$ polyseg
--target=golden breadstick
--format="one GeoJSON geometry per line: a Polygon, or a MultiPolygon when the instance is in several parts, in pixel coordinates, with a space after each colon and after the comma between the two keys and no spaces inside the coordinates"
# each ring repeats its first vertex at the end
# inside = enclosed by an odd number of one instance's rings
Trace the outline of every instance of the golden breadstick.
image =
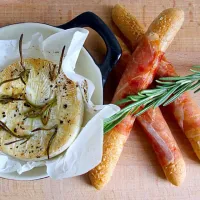
{"type": "MultiPolygon", "coordinates": [[[[139,38],[142,36],[143,32],[141,25],[138,22],[136,18],[129,13],[128,12],[125,8],[119,5],[118,5],[113,8],[114,15],[112,15],[114,21],[118,27],[129,40],[134,43],[138,43],[139,38]],[[126,19],[125,17],[124,18],[120,18],[122,11],[124,16],[129,16],[128,17],[129,23],[122,23],[127,20],[126,19]],[[137,37],[133,37],[136,32],[139,36],[137,37]],[[132,27],[129,30],[128,27],[132,27]],[[118,25],[121,24],[123,25],[118,25]]],[[[179,149],[175,148],[177,149],[176,154],[178,155],[174,161],[174,162],[167,165],[163,165],[160,160],[159,156],[158,159],[160,162],[167,177],[169,181],[176,185],[178,185],[184,180],[185,176],[185,164],[181,154],[180,155],[179,149]]],[[[173,144],[173,142],[176,147],[175,141],[169,131],[165,131],[164,130],[162,126],[156,126],[156,122],[155,124],[154,119],[158,118],[156,114],[160,114],[155,111],[151,115],[151,110],[145,113],[139,117],[138,116],[138,120],[143,127],[148,136],[150,137],[151,130],[157,130],[157,134],[160,135],[168,135],[167,139],[169,144],[173,144]],[[145,123],[145,122],[149,122],[150,123],[145,123]]],[[[160,74],[164,75],[168,72],[170,76],[176,74],[171,69],[172,67],[165,64],[163,67],[163,63],[167,62],[162,60],[159,68],[157,72],[157,75],[160,71],[160,74]],[[166,70],[166,67],[168,67],[168,70],[166,70]]],[[[158,26],[166,20],[166,18],[160,18],[162,19],[158,21],[158,26]]],[[[155,153],[156,151],[155,144],[154,147],[155,153]]],[[[170,147],[173,148],[173,146],[170,147]]],[[[167,130],[167,126],[166,129],[167,130]]]]}
{"type": "MultiPolygon", "coordinates": [[[[152,81],[158,64],[160,60],[161,56],[160,51],[165,51],[168,45],[162,41],[167,41],[170,43],[180,28],[182,24],[184,19],[184,15],[183,11],[176,9],[169,9],[164,11],[155,19],[147,32],[141,41],[136,50],[132,56],[122,77],[118,86],[115,94],[113,100],[114,102],[122,98],[126,95],[135,93],[143,89],[147,88],[152,81]],[[161,25],[156,21],[163,17],[167,19],[161,25]],[[165,33],[170,39],[165,37],[165,33]],[[168,15],[170,15],[170,21],[169,19],[168,15]],[[133,83],[135,84],[133,88],[133,83]],[[176,24],[176,27],[173,26],[176,24]]],[[[99,165],[89,172],[89,175],[92,185],[98,189],[100,189],[107,184],[111,177],[113,173],[115,167],[119,158],[125,142],[128,137],[134,122],[135,118],[129,115],[125,119],[106,135],[104,142],[104,149],[102,161],[99,165]],[[121,137],[118,135],[122,135],[121,137]]]]}
{"type": "MultiPolygon", "coordinates": [[[[164,172],[168,180],[175,185],[179,185],[182,183],[186,176],[185,163],[183,159],[180,151],[177,144],[176,143],[167,124],[162,116],[161,112],[160,111],[158,107],[157,109],[153,110],[151,109],[145,113],[140,117],[138,117],[138,121],[140,122],[149,137],[149,133],[152,134],[151,131],[152,130],[158,135],[162,137],[163,136],[167,136],[167,138],[163,138],[164,142],[169,144],[169,148],[170,146],[173,150],[175,146],[176,147],[176,151],[174,151],[174,155],[176,155],[176,157],[175,162],[173,162],[167,165],[161,163],[164,158],[164,157],[161,153],[160,157],[157,153],[158,159],[160,162],[164,172]],[[157,126],[157,121],[159,121],[159,126],[157,126]]],[[[125,62],[119,62],[115,68],[115,73],[116,73],[115,77],[118,79],[114,82],[119,82],[121,73],[120,72],[125,70],[125,69],[124,65],[128,62],[123,61],[125,62]]],[[[126,52],[127,56],[131,57],[131,54],[128,55],[127,47],[125,43],[117,37],[122,49],[122,55],[126,52]]],[[[155,142],[153,141],[155,151],[158,151],[155,147],[155,142]]],[[[164,71],[163,69],[162,72],[164,71]]]]}
{"type": "Polygon", "coordinates": [[[115,23],[117,26],[126,37],[131,41],[131,45],[132,45],[134,49],[138,44],[139,40],[141,39],[145,32],[143,27],[136,19],[136,18],[129,13],[127,12],[125,8],[118,4],[114,6],[114,7],[112,10],[112,18],[115,23]],[[136,29],[134,28],[137,27],[136,29]],[[125,33],[127,34],[124,34],[125,33]]]}

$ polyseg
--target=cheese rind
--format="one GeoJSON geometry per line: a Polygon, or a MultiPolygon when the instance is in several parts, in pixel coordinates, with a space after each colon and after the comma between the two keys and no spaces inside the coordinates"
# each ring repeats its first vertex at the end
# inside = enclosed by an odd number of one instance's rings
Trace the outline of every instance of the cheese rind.
{"type": "MultiPolygon", "coordinates": [[[[65,151],[72,143],[77,136],[80,130],[83,121],[84,105],[80,89],[77,87],[76,83],[67,78],[62,71],[54,81],[51,81],[49,74],[52,69],[54,64],[49,61],[41,59],[24,59],[24,66],[30,70],[28,81],[25,86],[20,79],[6,83],[0,86],[0,97],[3,95],[16,96],[20,98],[26,98],[30,103],[42,109],[46,105],[54,98],[56,103],[50,108],[50,117],[46,125],[42,124],[41,117],[30,118],[26,118],[26,114],[31,108],[24,100],[20,101],[15,101],[5,104],[1,104],[0,109],[0,119],[16,135],[34,134],[28,141],[21,145],[22,141],[7,145],[5,144],[14,141],[18,139],[2,129],[0,131],[0,150],[6,154],[21,160],[32,161],[47,160],[47,149],[49,141],[56,129],[32,132],[32,130],[41,127],[47,129],[57,125],[58,129],[55,137],[50,147],[49,154],[51,158],[65,151]]],[[[0,82],[17,77],[23,69],[18,61],[4,69],[0,74],[0,82]]],[[[56,73],[59,66],[56,66],[56,73]]]]}

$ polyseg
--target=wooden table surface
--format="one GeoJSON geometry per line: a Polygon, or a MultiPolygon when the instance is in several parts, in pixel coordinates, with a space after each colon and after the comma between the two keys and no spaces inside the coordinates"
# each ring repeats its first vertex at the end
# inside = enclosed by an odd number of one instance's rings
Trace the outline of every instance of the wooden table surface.
{"type": "MultiPolygon", "coordinates": [[[[87,175],[74,178],[57,181],[48,178],[35,181],[13,181],[0,178],[0,200],[57,200],[92,199],[96,200],[105,199],[116,199],[161,200],[200,200],[200,163],[197,159],[189,143],[180,129],[174,121],[173,117],[164,110],[163,111],[164,115],[182,151],[187,167],[187,176],[185,181],[181,187],[176,187],[170,184],[166,179],[147,140],[139,126],[136,124],[134,129],[126,144],[123,152],[112,179],[108,185],[100,192],[91,187],[87,175]]],[[[51,0],[0,0],[0,26],[21,22],[38,22],[59,25],[71,19],[81,13],[88,10],[95,12],[98,15],[107,23],[111,24],[111,7],[117,3],[122,3],[147,27],[155,16],[168,7],[175,7],[182,8],[185,12],[185,22],[181,30],[167,52],[168,59],[173,62],[178,72],[182,75],[188,73],[188,69],[193,65],[200,64],[200,0],[166,0],[123,0],[119,1],[115,0],[59,0],[55,1],[51,0]]],[[[95,40],[91,35],[87,43],[93,53],[97,54],[101,52],[95,40]]],[[[200,94],[196,94],[194,98],[200,103],[200,94]]]]}

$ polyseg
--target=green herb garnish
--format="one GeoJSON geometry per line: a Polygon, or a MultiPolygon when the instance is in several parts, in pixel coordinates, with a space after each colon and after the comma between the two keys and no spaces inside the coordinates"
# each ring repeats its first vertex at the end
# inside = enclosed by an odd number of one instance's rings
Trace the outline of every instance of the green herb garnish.
{"type": "Polygon", "coordinates": [[[57,77],[56,72],[56,65],[54,64],[49,64],[49,69],[50,67],[49,73],[49,77],[51,81],[54,81],[56,78],[57,77]],[[52,66],[52,67],[51,68],[51,66],[52,66]]]}
{"type": "Polygon", "coordinates": [[[24,34],[21,34],[19,42],[19,48],[20,60],[20,64],[23,70],[16,78],[9,79],[4,81],[0,83],[0,86],[8,82],[14,81],[20,79],[21,79],[22,83],[26,85],[26,84],[28,80],[28,78],[30,71],[29,69],[25,69],[25,67],[23,63],[22,47],[23,35],[24,34]]]}
{"type": "Polygon", "coordinates": [[[50,159],[49,151],[52,143],[57,133],[58,129],[58,125],[54,125],[53,127],[49,128],[44,128],[40,127],[42,128],[37,128],[31,131],[34,132],[44,130],[45,131],[49,131],[55,129],[54,132],[51,137],[49,141],[47,147],[47,151],[46,149],[47,153],[48,159],[50,159]]]}
{"type": "Polygon", "coordinates": [[[64,46],[61,53],[59,64],[58,71],[58,75],[59,75],[61,70],[63,58],[64,56],[65,46],[64,46]]]}
{"type": "Polygon", "coordinates": [[[6,143],[4,143],[4,145],[8,145],[18,142],[25,140],[22,138],[17,140],[16,140],[6,143]]]}
{"type": "Polygon", "coordinates": [[[26,142],[34,135],[17,135],[6,126],[6,124],[1,121],[0,122],[0,128],[1,128],[9,134],[14,137],[19,138],[19,140],[17,140],[7,143],[5,143],[5,145],[9,145],[20,141],[25,140],[22,144],[21,142],[22,145],[25,141],[26,142]]]}
{"type": "Polygon", "coordinates": [[[0,98],[0,102],[1,104],[5,104],[15,101],[20,101],[25,100],[14,96],[5,95],[1,95],[0,98]]]}
{"type": "Polygon", "coordinates": [[[0,86],[8,82],[10,82],[20,79],[20,77],[16,77],[16,78],[9,79],[1,82],[0,85],[0,86]]]}
{"type": "Polygon", "coordinates": [[[29,118],[33,118],[40,117],[43,124],[45,125],[47,124],[50,117],[50,112],[52,107],[56,104],[57,100],[55,96],[52,100],[51,100],[46,104],[42,106],[35,105],[31,104],[27,101],[27,102],[30,106],[31,107],[29,111],[25,113],[25,117],[29,118]]]}
{"type": "Polygon", "coordinates": [[[23,35],[24,34],[21,34],[19,42],[19,48],[20,60],[20,64],[23,69],[23,70],[19,75],[20,78],[22,82],[26,85],[27,81],[28,81],[28,77],[30,72],[30,70],[25,68],[23,61],[22,47],[23,35]]]}
{"type": "Polygon", "coordinates": [[[52,64],[49,64],[50,71],[49,72],[49,76],[51,81],[53,81],[57,78],[60,73],[62,65],[63,58],[64,56],[65,46],[63,46],[63,47],[60,58],[58,69],[58,73],[56,73],[56,65],[52,64]]]}
{"type": "Polygon", "coordinates": [[[24,71],[26,70],[24,64],[23,63],[23,59],[22,48],[23,34],[21,34],[19,42],[19,48],[20,60],[20,64],[24,71]]]}
{"type": "MultiPolygon", "coordinates": [[[[163,77],[158,80],[156,80],[157,86],[153,89],[148,89],[140,91],[138,94],[134,95],[130,95],[116,103],[118,105],[125,104],[129,104],[123,108],[118,112],[112,116],[104,120],[104,133],[108,132],[109,131],[122,121],[128,114],[131,114],[137,117],[143,113],[147,110],[151,108],[155,108],[161,105],[166,106],[173,102],[185,92],[189,90],[195,90],[194,93],[199,92],[200,90],[200,71],[194,69],[190,69],[193,73],[193,74],[181,77],[177,76],[178,77],[163,77]]],[[[193,67],[200,70],[200,66],[195,66],[193,67]]]]}

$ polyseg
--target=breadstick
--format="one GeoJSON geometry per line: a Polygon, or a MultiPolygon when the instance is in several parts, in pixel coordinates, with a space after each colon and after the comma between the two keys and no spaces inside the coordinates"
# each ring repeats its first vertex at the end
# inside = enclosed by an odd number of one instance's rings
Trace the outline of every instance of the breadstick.
{"type": "MultiPolygon", "coordinates": [[[[157,155],[159,161],[169,181],[176,185],[180,185],[183,180],[184,180],[186,172],[185,168],[185,164],[182,156],[177,144],[172,135],[159,109],[151,109],[146,112],[137,118],[139,122],[142,126],[150,140],[153,147],[157,155]],[[163,152],[159,152],[159,139],[165,140],[165,145],[163,149],[168,150],[172,149],[170,152],[163,154],[163,152]],[[174,155],[174,161],[170,163],[166,162],[165,158],[169,157],[171,151],[174,155]],[[155,133],[160,137],[155,140],[155,133]],[[159,120],[159,125],[157,124],[159,120]]],[[[142,26],[137,22],[136,18],[129,13],[127,11],[125,8],[117,4],[113,9],[112,16],[113,20],[126,37],[133,43],[137,43],[139,42],[137,38],[141,37],[143,33],[142,26]],[[128,16],[129,23],[121,23],[126,21],[126,16],[128,16]],[[136,38],[132,37],[136,33],[140,35],[136,38]],[[124,19],[120,18],[122,12],[124,17],[124,19]],[[132,27],[129,30],[128,27],[132,27]],[[117,25],[122,24],[119,26],[117,25]]],[[[157,75],[160,70],[160,74],[166,75],[167,70],[172,75],[176,75],[176,74],[172,66],[168,66],[166,70],[166,63],[163,58],[157,71],[157,75]],[[165,63],[165,67],[161,66],[165,63]]],[[[160,23],[167,19],[163,17],[160,21],[160,23]]]]}
{"type": "MultiPolygon", "coordinates": [[[[174,157],[176,157],[176,160],[174,160],[174,164],[171,164],[169,168],[165,166],[167,165],[162,162],[162,155],[160,155],[160,159],[158,154],[157,154],[159,162],[160,162],[166,175],[166,176],[173,184],[178,185],[184,180],[185,176],[185,164],[179,149],[166,123],[166,129],[163,129],[163,126],[159,125],[158,127],[156,121],[161,121],[157,119],[159,114],[158,109],[155,109],[153,113],[152,109],[151,109],[139,117],[138,116],[138,120],[143,127],[149,138],[150,136],[151,138],[150,132],[151,134],[156,130],[157,134],[158,134],[163,137],[168,135],[168,137],[166,141],[171,149],[176,149],[176,151],[174,151],[174,157]],[[174,148],[173,146],[172,144],[174,144],[174,148]]],[[[119,5],[118,5],[113,8],[114,15],[111,16],[113,16],[113,20],[127,38],[128,39],[132,41],[130,42],[137,43],[137,38],[130,37],[130,35],[135,35],[134,31],[141,36],[142,36],[143,32],[141,29],[142,28],[137,21],[136,18],[126,11],[126,9],[119,5]],[[123,28],[120,28],[122,27],[117,25],[123,22],[126,21],[126,18],[122,19],[118,16],[121,16],[121,12],[123,12],[125,16],[129,16],[129,23],[123,23],[123,28]],[[129,29],[124,28],[129,26],[133,27],[132,28],[128,30],[129,29]],[[128,33],[125,32],[128,31],[128,33]]],[[[176,75],[174,68],[171,66],[163,59],[161,62],[159,67],[157,73],[163,76],[172,76],[176,75]]],[[[151,144],[155,147],[155,143],[151,144]]],[[[154,147],[155,152],[157,151],[156,147],[155,149],[154,147]]],[[[165,20],[163,17],[161,21],[165,20]]],[[[180,116],[176,116],[179,117],[179,122],[180,120],[180,116]]],[[[151,142],[155,142],[152,139],[151,142]]],[[[173,105],[176,103],[171,104],[173,105]]],[[[174,105],[173,107],[174,110],[174,105]]]]}
{"type": "MultiPolygon", "coordinates": [[[[180,28],[182,24],[184,19],[184,15],[182,11],[177,9],[167,9],[162,12],[152,23],[149,29],[145,35],[140,42],[128,63],[125,71],[121,79],[114,96],[113,101],[114,102],[120,99],[129,94],[133,94],[141,90],[146,88],[150,85],[153,80],[156,69],[163,55],[161,51],[165,51],[169,44],[172,40],[180,28]],[[162,16],[167,19],[161,25],[158,21],[162,16]],[[168,45],[162,41],[169,41],[168,45]],[[170,15],[170,21],[169,19],[168,15],[170,15]]],[[[124,144],[126,141],[129,135],[135,119],[136,118],[132,116],[128,116],[112,130],[105,135],[104,139],[103,156],[102,161],[99,165],[89,172],[89,175],[92,185],[98,189],[100,189],[107,184],[111,177],[113,173],[115,167],[123,149],[124,144]]]]}
{"type": "MultiPolygon", "coordinates": [[[[139,41],[145,33],[143,25],[138,22],[134,16],[127,12],[125,8],[118,4],[116,4],[112,10],[112,18],[114,22],[120,30],[131,42],[132,47],[134,48],[138,45],[139,41]],[[137,27],[136,29],[134,28],[137,27]],[[127,34],[124,34],[125,33],[127,34]]],[[[123,49],[123,46],[122,47],[123,49]]]]}
{"type": "MultiPolygon", "coordinates": [[[[171,108],[169,109],[173,114],[176,120],[180,127],[183,131],[190,142],[194,151],[199,159],[200,159],[200,108],[198,104],[194,101],[188,92],[187,92],[183,94],[176,100],[167,107],[171,108]]],[[[159,68],[157,72],[157,77],[162,77],[177,76],[177,74],[173,66],[168,61],[164,60],[160,63],[160,64],[159,68]]]]}

